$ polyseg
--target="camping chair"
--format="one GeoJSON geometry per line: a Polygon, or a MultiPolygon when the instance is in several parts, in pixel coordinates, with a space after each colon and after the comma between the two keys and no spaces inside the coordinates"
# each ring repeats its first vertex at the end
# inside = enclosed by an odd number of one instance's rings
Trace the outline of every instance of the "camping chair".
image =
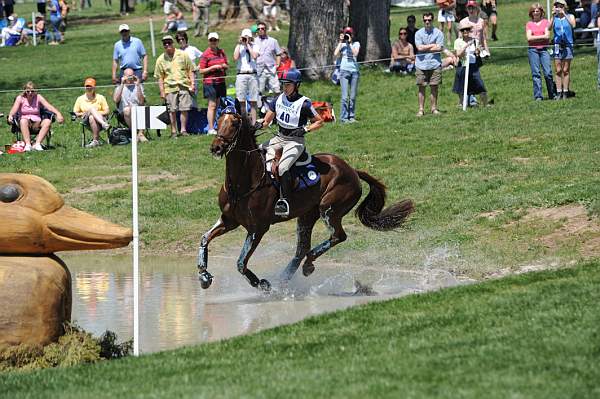
{"type": "MultiPolygon", "coordinates": [[[[111,112],[107,118],[108,122],[110,123],[111,127],[115,127],[119,128],[130,129],[125,120],[123,114],[119,112],[119,106],[117,103],[117,108],[111,112]]],[[[149,130],[147,127],[144,131],[144,135],[147,139],[152,140],[149,134],[149,130]]],[[[160,138],[160,131],[158,131],[158,135],[160,138]]],[[[141,128],[137,131],[142,130],[141,128]]]]}
{"type": "MultiPolygon", "coordinates": [[[[83,119],[77,117],[76,113],[71,111],[70,113],[71,119],[72,122],[78,121],[81,127],[81,147],[84,149],[87,143],[86,130],[91,128],[82,120],[83,119]]],[[[100,132],[99,139],[101,142],[105,144],[107,142],[101,137],[102,129],[100,132]]],[[[107,133],[108,135],[108,130],[107,133]]]]}
{"type": "MultiPolygon", "coordinates": [[[[16,113],[13,118],[13,121],[11,125],[11,131],[16,137],[16,141],[22,141],[23,138],[20,127],[20,113],[16,113]]],[[[55,114],[42,108],[40,110],[41,120],[50,119],[53,124],[56,118],[55,114]]],[[[51,128],[45,138],[45,143],[44,147],[50,148],[51,137],[53,132],[51,128]]],[[[33,129],[33,127],[30,131],[30,136],[32,140],[39,134],[39,129],[33,129]]],[[[7,121],[8,123],[8,116],[7,121]]]]}

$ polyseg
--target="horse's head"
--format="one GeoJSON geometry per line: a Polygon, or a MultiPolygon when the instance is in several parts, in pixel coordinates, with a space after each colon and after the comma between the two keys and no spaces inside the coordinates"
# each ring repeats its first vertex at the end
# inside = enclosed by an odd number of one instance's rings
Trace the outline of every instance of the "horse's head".
{"type": "Polygon", "coordinates": [[[235,145],[239,137],[242,126],[242,118],[239,114],[232,112],[224,112],[218,120],[217,134],[212,142],[210,150],[213,155],[220,157],[227,154],[235,145]]]}

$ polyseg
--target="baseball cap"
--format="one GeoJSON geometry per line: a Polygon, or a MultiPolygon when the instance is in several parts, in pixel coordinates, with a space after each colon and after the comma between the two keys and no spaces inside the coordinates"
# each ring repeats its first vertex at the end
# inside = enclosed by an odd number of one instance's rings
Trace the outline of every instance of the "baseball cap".
{"type": "Polygon", "coordinates": [[[247,29],[243,29],[241,33],[241,37],[252,37],[252,33],[251,30],[246,28],[247,29]]]}
{"type": "Polygon", "coordinates": [[[349,34],[353,35],[354,33],[354,31],[352,27],[346,27],[345,29],[344,27],[343,33],[345,34],[349,34]]]}
{"type": "Polygon", "coordinates": [[[566,1],[564,0],[555,0],[553,4],[560,4],[566,7],[567,5],[566,1]]]}
{"type": "Polygon", "coordinates": [[[458,29],[460,31],[467,29],[472,29],[473,26],[471,22],[468,21],[468,19],[464,19],[460,21],[458,29]]]}
{"type": "Polygon", "coordinates": [[[120,31],[118,32],[126,31],[130,31],[130,29],[128,25],[126,24],[121,24],[118,29],[120,31]]]}
{"type": "Polygon", "coordinates": [[[208,34],[208,40],[214,39],[219,40],[219,36],[217,32],[212,32],[208,34]]]}
{"type": "Polygon", "coordinates": [[[164,35],[166,36],[163,36],[161,40],[162,42],[167,41],[169,40],[174,42],[174,40],[173,36],[169,35],[164,35]]]}
{"type": "Polygon", "coordinates": [[[85,79],[84,84],[84,86],[89,86],[96,87],[96,81],[95,79],[90,77],[90,78],[85,79]]]}
{"type": "Polygon", "coordinates": [[[478,7],[478,3],[474,0],[469,0],[467,3],[467,7],[478,7]]]}

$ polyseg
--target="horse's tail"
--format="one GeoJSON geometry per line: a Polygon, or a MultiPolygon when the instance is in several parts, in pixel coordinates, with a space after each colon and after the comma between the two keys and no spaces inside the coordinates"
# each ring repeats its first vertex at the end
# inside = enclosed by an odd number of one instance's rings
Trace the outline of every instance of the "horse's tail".
{"type": "Polygon", "coordinates": [[[375,230],[384,231],[388,231],[400,227],[405,220],[414,210],[414,204],[412,200],[408,199],[403,200],[384,209],[383,209],[386,197],[386,188],[384,184],[374,177],[363,171],[356,170],[361,180],[367,182],[370,187],[369,193],[356,209],[356,215],[364,226],[375,230]]]}

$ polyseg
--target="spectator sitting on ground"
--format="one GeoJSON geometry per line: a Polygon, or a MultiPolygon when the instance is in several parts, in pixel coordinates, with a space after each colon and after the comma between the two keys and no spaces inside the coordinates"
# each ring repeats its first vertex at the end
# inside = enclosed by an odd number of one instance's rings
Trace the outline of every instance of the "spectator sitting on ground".
{"type": "Polygon", "coordinates": [[[95,92],[96,84],[95,79],[90,77],[85,80],[84,85],[86,93],[78,97],[73,108],[74,114],[82,120],[83,124],[91,129],[93,137],[91,141],[85,146],[88,148],[96,147],[101,145],[99,140],[101,130],[111,128],[106,118],[109,113],[109,108],[106,100],[104,96],[95,92]]]}
{"type": "Polygon", "coordinates": [[[398,72],[405,75],[414,71],[414,66],[415,58],[413,46],[407,41],[408,32],[406,28],[400,28],[399,33],[399,38],[392,46],[390,69],[391,72],[398,72]]]}
{"type": "Polygon", "coordinates": [[[186,30],[187,26],[184,20],[184,16],[182,12],[177,8],[173,7],[171,12],[167,14],[164,25],[161,31],[163,33],[168,31],[171,32],[176,32],[182,30],[186,30]]]}
{"type": "MultiPolygon", "coordinates": [[[[143,106],[145,102],[143,86],[139,78],[135,74],[133,68],[126,68],[121,79],[121,83],[116,88],[113,97],[113,99],[117,107],[120,119],[131,129],[132,125],[131,120],[132,106],[143,106]]],[[[144,135],[143,130],[139,130],[137,134],[138,142],[144,142],[148,141],[144,135]]]]}
{"type": "Polygon", "coordinates": [[[296,68],[296,65],[294,60],[290,58],[289,54],[289,50],[285,47],[281,47],[280,63],[276,70],[277,72],[278,78],[280,78],[281,79],[284,72],[296,68]]]}
{"type": "Polygon", "coordinates": [[[58,122],[62,124],[64,120],[60,111],[53,106],[41,95],[36,92],[33,82],[30,81],[25,84],[23,93],[17,97],[8,115],[8,122],[12,124],[18,113],[20,118],[18,122],[25,144],[25,151],[29,151],[32,149],[38,151],[43,151],[42,142],[45,137],[49,132],[52,120],[42,113],[43,109],[54,113],[58,122]],[[32,147],[31,142],[31,130],[37,130],[38,132],[35,143],[32,147]]]}
{"type": "Polygon", "coordinates": [[[20,44],[22,40],[21,35],[24,22],[23,18],[18,18],[16,14],[13,14],[8,17],[8,25],[0,31],[1,38],[1,42],[0,47],[9,46],[14,46],[20,44]],[[14,37],[18,36],[18,39],[14,41],[10,40],[14,35],[14,37]]]}

